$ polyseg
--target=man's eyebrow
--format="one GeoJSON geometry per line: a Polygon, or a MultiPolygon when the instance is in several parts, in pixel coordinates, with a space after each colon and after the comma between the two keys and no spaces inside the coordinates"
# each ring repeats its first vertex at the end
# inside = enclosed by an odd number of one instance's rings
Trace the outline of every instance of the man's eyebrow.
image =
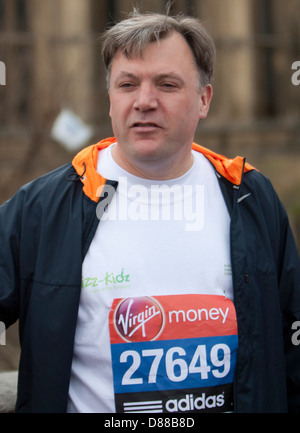
{"type": "Polygon", "coordinates": [[[182,79],[178,74],[174,72],[169,72],[171,73],[165,73],[159,74],[158,73],[157,78],[163,79],[174,78],[172,79],[182,80],[182,79]]]}
{"type": "Polygon", "coordinates": [[[116,78],[117,80],[119,79],[126,78],[137,79],[138,77],[134,74],[129,72],[123,71],[121,72],[120,72],[116,78]]]}
{"type": "MultiPolygon", "coordinates": [[[[169,73],[164,73],[158,74],[153,77],[155,79],[154,80],[173,79],[177,80],[178,81],[183,84],[184,82],[184,80],[175,72],[167,72],[169,73]]],[[[134,73],[123,71],[122,70],[116,78],[116,80],[119,80],[124,78],[135,79],[139,79],[139,76],[134,74],[134,73]]]]}

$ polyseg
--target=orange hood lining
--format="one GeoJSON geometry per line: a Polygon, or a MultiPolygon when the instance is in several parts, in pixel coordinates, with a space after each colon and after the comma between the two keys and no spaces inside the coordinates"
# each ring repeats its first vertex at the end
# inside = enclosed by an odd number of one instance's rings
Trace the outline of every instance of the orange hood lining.
{"type": "MultiPolygon", "coordinates": [[[[98,202],[101,193],[106,181],[97,171],[98,153],[112,144],[116,142],[116,138],[110,137],[84,149],[77,154],[71,163],[80,177],[81,176],[81,180],[84,186],[83,189],[84,193],[93,201],[98,202]]],[[[238,186],[241,184],[244,166],[244,173],[254,169],[255,168],[247,163],[244,164],[244,158],[238,156],[233,159],[229,159],[222,155],[213,152],[193,142],[193,150],[200,152],[212,163],[218,173],[233,184],[238,186]]]]}

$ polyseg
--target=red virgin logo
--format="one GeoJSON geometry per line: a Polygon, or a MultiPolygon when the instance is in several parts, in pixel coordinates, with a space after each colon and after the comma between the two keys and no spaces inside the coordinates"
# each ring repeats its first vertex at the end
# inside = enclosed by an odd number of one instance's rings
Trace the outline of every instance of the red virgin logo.
{"type": "Polygon", "coordinates": [[[162,309],[158,302],[152,298],[148,297],[141,297],[137,298],[128,298],[122,301],[116,309],[114,321],[115,327],[118,333],[122,338],[124,340],[128,342],[137,342],[154,340],[159,336],[163,329],[164,325],[164,314],[162,309]]]}

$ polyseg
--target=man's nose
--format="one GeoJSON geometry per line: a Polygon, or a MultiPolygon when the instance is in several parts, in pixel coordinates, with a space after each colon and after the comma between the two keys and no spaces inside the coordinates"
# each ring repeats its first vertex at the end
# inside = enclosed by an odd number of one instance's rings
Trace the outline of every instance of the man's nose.
{"type": "Polygon", "coordinates": [[[157,109],[158,107],[157,93],[155,87],[149,84],[144,83],[146,84],[141,84],[139,88],[136,93],[136,97],[134,103],[134,109],[139,110],[143,112],[157,109]]]}

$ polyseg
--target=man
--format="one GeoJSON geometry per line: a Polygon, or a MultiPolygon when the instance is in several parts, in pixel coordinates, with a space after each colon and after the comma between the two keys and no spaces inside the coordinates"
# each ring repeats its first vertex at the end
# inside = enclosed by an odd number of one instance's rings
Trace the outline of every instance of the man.
{"type": "Polygon", "coordinates": [[[275,412],[300,411],[300,348],[294,336],[295,326],[300,319],[300,271],[299,258],[286,214],[269,181],[241,158],[227,159],[192,142],[198,122],[207,116],[212,96],[211,81],[215,56],[214,44],[201,24],[194,18],[135,14],[108,30],[103,39],[103,55],[107,69],[111,119],[115,136],[81,151],[70,165],[64,166],[24,187],[9,201],[1,207],[0,318],[8,327],[19,318],[22,350],[19,373],[17,412],[161,412],[176,414],[191,412],[275,412]]]}

